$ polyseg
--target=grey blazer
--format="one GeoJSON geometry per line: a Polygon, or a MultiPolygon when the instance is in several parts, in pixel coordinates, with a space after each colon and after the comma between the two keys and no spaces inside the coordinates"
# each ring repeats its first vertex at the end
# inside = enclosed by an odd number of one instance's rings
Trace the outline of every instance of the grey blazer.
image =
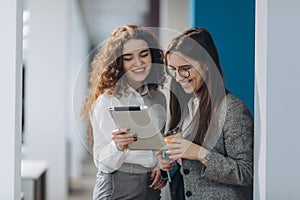
{"type": "Polygon", "coordinates": [[[213,133],[211,138],[205,138],[203,145],[207,148],[211,149],[211,153],[206,156],[209,161],[208,167],[205,167],[201,162],[193,160],[182,159],[181,173],[184,181],[185,198],[198,200],[202,199],[207,200],[225,199],[232,200],[243,200],[252,199],[253,185],[253,142],[254,128],[253,119],[248,109],[241,100],[231,94],[227,94],[225,99],[223,100],[217,113],[219,118],[223,118],[225,120],[213,120],[216,121],[211,131],[213,133]],[[221,132],[217,138],[213,136],[217,132],[221,132]]]}

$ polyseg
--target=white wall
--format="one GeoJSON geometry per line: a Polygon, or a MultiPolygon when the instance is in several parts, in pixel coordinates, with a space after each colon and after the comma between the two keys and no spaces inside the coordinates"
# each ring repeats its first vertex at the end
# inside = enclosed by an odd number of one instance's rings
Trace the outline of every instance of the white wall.
{"type": "Polygon", "coordinates": [[[282,0],[266,0],[264,1],[257,1],[256,40],[256,69],[255,115],[256,121],[256,147],[255,158],[258,171],[256,174],[255,190],[255,199],[268,199],[272,200],[291,199],[299,199],[300,195],[300,175],[299,171],[300,167],[299,152],[298,148],[299,144],[300,136],[299,132],[300,128],[300,89],[299,78],[300,70],[299,63],[300,29],[299,25],[300,15],[300,2],[297,0],[286,1],[282,0]]]}
{"type": "Polygon", "coordinates": [[[266,145],[266,124],[267,117],[266,104],[267,76],[267,13],[267,1],[256,1],[256,18],[255,47],[255,109],[255,114],[254,118],[255,122],[255,131],[254,160],[255,167],[254,168],[254,197],[256,200],[260,200],[266,199],[266,145]]]}
{"type": "Polygon", "coordinates": [[[71,5],[71,20],[70,43],[70,57],[69,61],[68,92],[68,101],[67,105],[66,105],[68,109],[67,114],[67,129],[69,145],[70,151],[68,156],[69,164],[69,174],[71,179],[80,179],[82,175],[82,160],[88,155],[88,151],[85,147],[87,146],[86,135],[86,128],[84,124],[81,119],[80,112],[86,92],[88,85],[89,51],[89,40],[79,7],[77,1],[72,1],[70,7],[71,5]]]}
{"type": "Polygon", "coordinates": [[[29,0],[28,7],[31,12],[31,17],[29,23],[30,29],[28,55],[28,60],[26,68],[25,110],[26,118],[25,122],[26,136],[25,140],[26,144],[26,158],[47,160],[49,167],[47,174],[47,199],[63,200],[67,199],[66,148],[66,132],[68,131],[66,125],[68,115],[67,112],[67,99],[68,87],[69,53],[70,17],[70,0],[55,0],[51,1],[29,0]]]}
{"type": "Polygon", "coordinates": [[[160,42],[163,48],[166,49],[172,38],[173,38],[178,35],[189,27],[189,0],[162,0],[164,1],[160,1],[160,18],[159,22],[161,30],[160,33],[160,42]]]}
{"type": "Polygon", "coordinates": [[[22,0],[12,0],[10,1],[1,1],[0,6],[0,22],[1,26],[0,37],[1,42],[0,49],[1,60],[0,75],[0,89],[1,93],[0,104],[0,119],[1,127],[0,156],[2,161],[0,167],[0,199],[11,200],[19,200],[21,192],[21,184],[20,173],[21,169],[20,165],[21,155],[21,98],[22,50],[22,0]]]}

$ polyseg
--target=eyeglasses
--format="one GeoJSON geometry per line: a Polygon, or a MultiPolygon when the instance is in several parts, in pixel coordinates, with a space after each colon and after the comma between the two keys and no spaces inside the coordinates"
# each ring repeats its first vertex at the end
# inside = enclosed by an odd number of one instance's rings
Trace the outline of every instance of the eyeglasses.
{"type": "Polygon", "coordinates": [[[169,66],[167,68],[167,72],[173,77],[175,78],[176,76],[176,71],[178,71],[178,73],[181,77],[186,78],[188,78],[190,75],[190,71],[189,71],[192,67],[193,66],[189,66],[181,67],[177,69],[173,68],[175,67],[169,66]]]}

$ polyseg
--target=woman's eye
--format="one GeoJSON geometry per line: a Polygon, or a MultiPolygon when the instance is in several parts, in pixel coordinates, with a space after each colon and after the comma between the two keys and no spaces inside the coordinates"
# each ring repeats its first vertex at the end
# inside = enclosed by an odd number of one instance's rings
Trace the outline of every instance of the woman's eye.
{"type": "Polygon", "coordinates": [[[191,69],[191,67],[185,67],[181,69],[187,71],[191,69]]]}
{"type": "Polygon", "coordinates": [[[132,58],[130,57],[123,57],[123,60],[128,61],[132,60],[132,58]]]}
{"type": "Polygon", "coordinates": [[[141,54],[141,57],[146,57],[150,54],[148,53],[143,53],[145,54],[141,54]]]}

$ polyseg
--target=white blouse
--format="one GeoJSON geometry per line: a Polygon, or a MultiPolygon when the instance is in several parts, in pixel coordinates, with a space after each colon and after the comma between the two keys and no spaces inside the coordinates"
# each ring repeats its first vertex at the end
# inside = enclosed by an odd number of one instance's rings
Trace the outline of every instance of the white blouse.
{"type": "Polygon", "coordinates": [[[185,138],[189,135],[188,128],[190,126],[195,115],[198,110],[199,106],[199,99],[196,97],[194,97],[190,99],[187,105],[188,109],[188,112],[184,119],[182,126],[182,131],[184,139],[185,138]]]}
{"type": "MultiPolygon", "coordinates": [[[[129,94],[130,95],[118,98],[107,94],[103,94],[99,96],[91,113],[91,117],[90,117],[93,130],[94,144],[93,150],[93,154],[95,164],[99,171],[110,173],[117,170],[121,167],[123,163],[127,163],[138,164],[143,166],[147,168],[154,168],[157,162],[157,159],[153,151],[149,150],[129,150],[129,149],[122,151],[118,150],[115,144],[112,140],[112,131],[117,128],[117,127],[110,114],[108,110],[108,106],[140,106],[145,104],[143,97],[147,96],[147,95],[151,97],[147,87],[144,87],[144,91],[140,94],[133,89],[134,88],[129,87],[129,94]]],[[[151,119],[159,119],[162,117],[159,117],[161,108],[160,106],[153,106],[153,112],[149,112],[153,115],[151,119]]],[[[163,127],[163,122],[158,120],[157,122],[159,127],[163,127]]]]}

